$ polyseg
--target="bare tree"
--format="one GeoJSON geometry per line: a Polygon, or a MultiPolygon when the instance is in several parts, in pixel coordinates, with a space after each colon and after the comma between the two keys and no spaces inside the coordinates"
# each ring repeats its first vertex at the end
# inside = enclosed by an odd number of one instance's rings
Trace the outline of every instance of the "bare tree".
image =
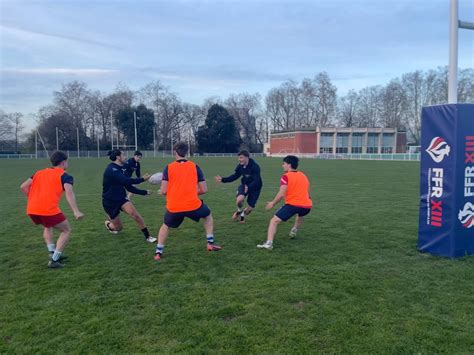
{"type": "Polygon", "coordinates": [[[401,129],[403,126],[403,113],[405,112],[407,103],[405,93],[401,84],[399,80],[396,79],[391,81],[388,85],[381,90],[380,97],[380,121],[383,127],[387,127],[401,129]]]}
{"type": "Polygon", "coordinates": [[[16,152],[18,149],[19,139],[22,131],[23,131],[25,127],[22,121],[23,116],[24,115],[18,112],[14,112],[7,115],[9,120],[12,124],[13,128],[12,130],[15,147],[16,152]]]}
{"type": "Polygon", "coordinates": [[[11,139],[14,129],[14,128],[9,118],[7,113],[6,113],[2,110],[0,110],[0,140],[4,141],[10,139],[11,139]]]}
{"type": "Polygon", "coordinates": [[[354,125],[357,127],[375,127],[380,126],[380,98],[382,87],[380,86],[371,86],[363,89],[358,92],[359,102],[356,117],[358,118],[354,125]]]}
{"type": "Polygon", "coordinates": [[[335,116],[336,111],[337,93],[337,88],[332,84],[328,75],[325,71],[317,75],[314,79],[316,90],[317,95],[319,99],[319,103],[317,111],[317,124],[322,127],[326,126],[332,121],[335,116]]]}
{"type": "Polygon", "coordinates": [[[257,123],[261,118],[261,97],[258,93],[254,94],[243,93],[241,94],[233,94],[225,101],[224,106],[235,120],[243,143],[248,149],[259,142],[259,136],[257,132],[257,123]]]}
{"type": "Polygon", "coordinates": [[[359,104],[359,99],[357,94],[354,90],[350,90],[348,93],[339,100],[338,111],[338,120],[339,124],[345,127],[352,127],[356,125],[357,119],[357,113],[359,110],[358,106],[359,104]]]}

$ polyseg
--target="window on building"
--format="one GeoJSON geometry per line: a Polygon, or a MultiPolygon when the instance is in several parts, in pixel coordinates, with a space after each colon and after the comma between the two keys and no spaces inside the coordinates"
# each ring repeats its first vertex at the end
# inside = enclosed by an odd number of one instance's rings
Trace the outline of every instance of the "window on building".
{"type": "Polygon", "coordinates": [[[379,153],[378,149],[379,141],[379,134],[377,133],[370,133],[368,134],[367,149],[367,153],[372,154],[377,154],[379,153]]]}
{"type": "Polygon", "coordinates": [[[383,133],[382,142],[382,153],[385,154],[389,154],[393,153],[393,147],[395,143],[395,137],[393,133],[383,133]]]}
{"type": "Polygon", "coordinates": [[[351,152],[357,154],[363,153],[362,152],[362,150],[364,139],[365,134],[363,133],[353,133],[352,136],[351,152]]]}
{"type": "Polygon", "coordinates": [[[338,133],[336,139],[336,153],[341,153],[339,154],[348,153],[348,147],[349,133],[338,133]]]}

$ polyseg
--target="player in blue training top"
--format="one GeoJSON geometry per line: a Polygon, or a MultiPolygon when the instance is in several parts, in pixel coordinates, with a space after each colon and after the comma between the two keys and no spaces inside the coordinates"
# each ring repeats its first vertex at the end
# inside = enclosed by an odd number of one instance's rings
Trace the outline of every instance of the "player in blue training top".
{"type": "Polygon", "coordinates": [[[141,230],[147,242],[153,243],[157,240],[150,235],[143,219],[126,195],[126,190],[135,194],[144,195],[152,194],[152,190],[141,190],[134,187],[133,184],[139,184],[149,179],[150,175],[146,173],[143,177],[137,178],[133,178],[125,176],[122,169],[125,158],[124,154],[120,150],[116,149],[109,152],[109,158],[112,162],[107,167],[103,175],[103,186],[102,201],[103,207],[109,218],[105,223],[106,228],[112,233],[115,234],[123,228],[119,215],[122,210],[133,218],[141,230]]]}
{"type": "MultiPolygon", "coordinates": [[[[134,156],[126,161],[123,166],[123,171],[124,175],[128,177],[132,177],[133,173],[135,172],[136,177],[139,178],[141,177],[141,170],[140,161],[142,157],[142,153],[138,150],[134,152],[134,156]]],[[[130,200],[133,194],[132,192],[128,192],[127,196],[130,200]]]]}
{"type": "Polygon", "coordinates": [[[241,183],[237,190],[236,204],[237,210],[233,213],[232,218],[234,220],[240,220],[241,224],[245,222],[245,217],[254,209],[260,194],[263,185],[260,173],[260,167],[250,156],[249,151],[243,150],[237,154],[239,163],[235,169],[234,173],[227,177],[216,176],[215,178],[216,182],[228,183],[236,180],[241,177],[241,183]],[[246,197],[248,206],[244,210],[243,205],[246,197]]]}

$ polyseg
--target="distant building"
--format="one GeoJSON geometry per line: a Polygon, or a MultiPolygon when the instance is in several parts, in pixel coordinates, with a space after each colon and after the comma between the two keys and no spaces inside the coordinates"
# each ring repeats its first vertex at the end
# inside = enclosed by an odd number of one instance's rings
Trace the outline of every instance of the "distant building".
{"type": "Polygon", "coordinates": [[[270,136],[270,142],[265,148],[265,153],[272,155],[278,155],[294,153],[309,154],[345,154],[349,153],[358,154],[381,154],[406,153],[407,136],[405,131],[400,131],[393,128],[350,128],[329,127],[327,128],[307,129],[302,129],[291,131],[286,131],[272,132],[270,136]]]}

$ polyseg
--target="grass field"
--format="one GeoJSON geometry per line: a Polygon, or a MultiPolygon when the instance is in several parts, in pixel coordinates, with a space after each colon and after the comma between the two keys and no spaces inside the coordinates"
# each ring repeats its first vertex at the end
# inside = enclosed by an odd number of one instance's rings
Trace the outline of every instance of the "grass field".
{"type": "MultiPolygon", "coordinates": [[[[221,185],[214,184],[213,176],[231,174],[237,159],[225,158],[197,159],[209,182],[209,192],[204,199],[214,213],[216,241],[225,248],[219,253],[207,253],[202,225],[187,221],[170,235],[163,260],[158,264],[153,260],[154,246],[146,243],[132,220],[124,216],[125,230],[115,237],[104,230],[100,195],[102,172],[108,161],[91,159],[71,160],[69,172],[75,177],[75,189],[79,206],[86,216],[83,221],[73,223],[72,239],[65,253],[71,259],[63,270],[47,270],[47,253],[40,228],[32,225],[24,213],[25,199],[18,188],[22,181],[48,162],[44,160],[0,161],[0,236],[0,333],[0,352],[35,353],[129,353],[133,352],[240,353],[335,353],[474,353],[474,257],[449,260],[418,253],[416,249],[418,208],[418,162],[330,161],[301,160],[301,169],[310,177],[315,207],[294,241],[287,236],[291,223],[281,224],[272,251],[256,250],[256,244],[265,240],[267,224],[272,214],[264,211],[264,203],[276,194],[281,173],[281,159],[258,159],[263,171],[264,188],[256,210],[244,226],[231,221],[236,183],[221,185]]],[[[134,202],[154,235],[161,224],[164,212],[164,198],[153,195],[149,197],[134,196],[134,202]]],[[[165,159],[144,159],[142,170],[151,172],[162,170],[165,159]]],[[[63,203],[63,210],[71,218],[71,211],[63,203]]]]}

